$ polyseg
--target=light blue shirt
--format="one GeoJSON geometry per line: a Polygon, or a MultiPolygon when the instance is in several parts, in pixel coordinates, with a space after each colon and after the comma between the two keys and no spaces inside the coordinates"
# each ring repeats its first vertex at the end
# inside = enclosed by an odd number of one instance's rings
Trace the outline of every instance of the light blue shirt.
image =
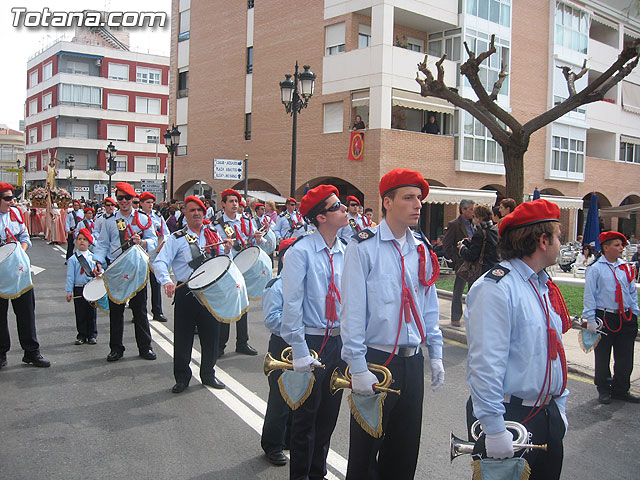
{"type": "Polygon", "coordinates": [[[262,307],[264,319],[264,323],[271,333],[275,335],[280,336],[283,308],[283,297],[281,276],[276,276],[269,287],[264,290],[262,297],[262,307]]]}
{"type": "MultiPolygon", "coordinates": [[[[84,218],[78,223],[76,230],[73,232],[74,238],[77,238],[79,230],[83,228],[87,228],[90,232],[93,235],[91,236],[95,235],[95,227],[96,223],[93,219],[89,221],[88,219],[84,218]]],[[[95,237],[94,240],[95,242],[95,237]]]]}
{"type": "MultiPolygon", "coordinates": [[[[282,273],[282,289],[284,296],[284,302],[282,318],[281,336],[293,349],[294,358],[299,358],[310,354],[305,338],[305,326],[324,330],[327,326],[326,311],[326,298],[331,278],[331,271],[329,255],[333,255],[334,281],[339,291],[341,283],[344,261],[344,245],[337,237],[332,248],[329,249],[320,233],[316,231],[300,239],[286,251],[282,273]]],[[[339,311],[340,305],[336,305],[338,320],[334,322],[333,328],[340,328],[339,311]]]]}
{"type": "MultiPolygon", "coordinates": [[[[378,227],[369,227],[375,234],[372,238],[359,242],[354,238],[346,248],[345,265],[342,281],[341,335],[343,342],[342,357],[349,365],[353,374],[367,370],[365,355],[369,344],[393,348],[396,342],[402,298],[402,276],[401,259],[393,243],[399,246],[385,219],[378,227]]],[[[400,248],[405,260],[405,281],[412,294],[423,328],[430,359],[442,358],[442,333],[439,326],[439,308],[435,287],[425,287],[418,282],[419,256],[417,248],[422,241],[416,238],[411,230],[407,228],[404,245],[400,248]]],[[[421,344],[421,336],[413,317],[410,324],[402,320],[398,342],[398,347],[416,347],[421,344]]],[[[425,278],[431,278],[432,267],[427,250],[425,278]]]]}
{"type": "MultiPolygon", "coordinates": [[[[338,232],[338,236],[348,243],[354,235],[354,230],[349,223],[347,225],[341,228],[338,232]]],[[[348,216],[349,220],[353,219],[356,223],[358,232],[365,228],[366,228],[363,222],[361,214],[356,214],[356,217],[348,216]]]]}
{"type": "Polygon", "coordinates": [[[78,211],[72,210],[73,211],[67,213],[66,220],[66,231],[68,232],[72,232],[74,231],[76,227],[76,223],[73,216],[74,212],[79,221],[80,220],[84,218],[84,211],[81,209],[76,210],[78,211]]]}
{"type": "Polygon", "coordinates": [[[162,240],[166,241],[171,232],[169,230],[163,217],[156,211],[152,210],[150,215],[155,228],[158,239],[159,244],[162,240]]]}
{"type": "Polygon", "coordinates": [[[5,213],[0,213],[0,239],[4,242],[12,242],[14,239],[7,235],[6,229],[21,243],[27,243],[30,248],[32,245],[28,231],[24,223],[20,223],[23,218],[20,210],[16,207],[10,207],[10,210],[5,213]],[[11,220],[11,210],[13,210],[14,218],[21,220],[11,220]]]}
{"type": "Polygon", "coordinates": [[[84,254],[90,267],[93,271],[95,264],[91,251],[81,252],[78,251],[67,260],[66,288],[65,292],[72,295],[74,286],[83,286],[89,282],[93,277],[86,274],[92,272],[85,272],[81,273],[82,266],[76,256],[84,254]]]}
{"type": "Polygon", "coordinates": [[[102,212],[102,213],[96,216],[95,221],[94,232],[94,236],[96,239],[99,237],[101,230],[103,224],[106,219],[106,212],[102,212]]]}
{"type": "MultiPolygon", "coordinates": [[[[172,268],[177,281],[180,283],[187,281],[194,270],[187,264],[193,260],[192,253],[185,235],[178,237],[177,235],[183,230],[179,230],[169,236],[153,263],[154,274],[161,285],[171,282],[169,271],[172,268]]],[[[207,227],[203,226],[199,235],[195,233],[187,226],[187,234],[198,238],[198,244],[201,252],[205,252],[203,248],[208,244],[204,232],[207,227]]],[[[223,244],[212,248],[217,249],[217,255],[224,255],[223,244]]]]}
{"type": "Polygon", "coordinates": [[[313,229],[313,225],[307,224],[304,218],[297,210],[290,214],[286,209],[285,212],[277,217],[274,232],[276,235],[277,239],[296,238],[305,234],[308,230],[313,229]],[[291,221],[300,226],[291,230],[291,221]],[[291,220],[286,218],[286,215],[290,215],[291,220]]]}
{"type": "MultiPolygon", "coordinates": [[[[154,228],[147,228],[143,230],[133,223],[136,211],[132,209],[128,217],[124,217],[119,210],[111,217],[105,220],[101,229],[100,234],[94,253],[94,260],[105,266],[105,259],[115,259],[122,253],[120,237],[116,221],[118,219],[122,219],[130,226],[133,233],[138,233],[142,232],[141,238],[147,241],[146,250],[151,251],[155,249],[157,245],[157,239],[154,228]]],[[[142,226],[146,226],[149,219],[144,213],[138,212],[142,226]]]]}
{"type": "MultiPolygon", "coordinates": [[[[242,245],[239,241],[241,239],[247,246],[256,245],[255,237],[252,236],[256,230],[254,221],[245,217],[238,213],[236,213],[236,218],[232,219],[223,213],[221,220],[215,227],[216,230],[223,240],[235,235],[238,242],[242,245]],[[229,236],[224,230],[223,223],[228,223],[230,227],[234,230],[231,236],[229,236]],[[247,232],[251,232],[246,236],[242,231],[242,224],[243,220],[246,227],[247,232]],[[252,240],[247,241],[250,236],[252,240]]],[[[232,259],[241,251],[233,248],[230,251],[232,259]]]]}
{"type": "Polygon", "coordinates": [[[612,268],[621,286],[623,300],[625,310],[631,309],[632,313],[639,315],[638,297],[634,280],[628,282],[626,272],[619,268],[620,265],[626,263],[621,259],[617,259],[615,263],[609,263],[603,255],[594,263],[586,269],[583,309],[582,317],[588,321],[595,322],[595,310],[598,309],[618,310],[619,306],[615,298],[616,287],[616,283],[613,277],[612,268]]]}
{"type": "MultiPolygon", "coordinates": [[[[542,298],[546,300],[550,315],[550,325],[561,340],[562,324],[560,316],[554,311],[548,296],[548,288],[546,283],[549,278],[544,270],[537,274],[519,258],[499,263],[510,271],[497,282],[486,274],[474,283],[466,298],[465,320],[468,343],[467,382],[470,386],[474,415],[481,421],[485,434],[498,433],[504,430],[504,396],[508,394],[527,400],[536,400],[543,388],[548,354],[548,340],[546,315],[536,293],[528,281],[533,283],[542,298]]],[[[563,382],[562,364],[559,356],[551,362],[551,382],[550,395],[555,396],[560,394],[563,382]]],[[[555,398],[561,412],[565,413],[566,401],[569,392],[566,388],[561,398],[555,398]]]]}

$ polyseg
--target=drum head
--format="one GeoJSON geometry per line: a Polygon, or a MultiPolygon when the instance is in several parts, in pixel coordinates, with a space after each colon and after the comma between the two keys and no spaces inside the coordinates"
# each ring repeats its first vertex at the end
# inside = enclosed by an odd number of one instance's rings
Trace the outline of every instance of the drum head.
{"type": "Polygon", "coordinates": [[[0,247],[0,262],[4,261],[7,258],[12,254],[17,246],[17,243],[8,243],[0,247]]]}
{"type": "Polygon", "coordinates": [[[231,260],[226,256],[218,256],[208,260],[199,267],[195,269],[190,278],[194,279],[188,281],[188,287],[193,290],[197,290],[202,289],[216,282],[228,270],[231,260]]]}
{"type": "Polygon", "coordinates": [[[243,250],[234,257],[234,262],[242,274],[246,272],[254,265],[258,258],[260,254],[260,248],[256,246],[252,246],[243,250]]]}
{"type": "Polygon", "coordinates": [[[83,291],[83,296],[87,301],[92,302],[96,302],[106,295],[107,293],[104,283],[103,278],[93,278],[84,286],[83,291]]]}

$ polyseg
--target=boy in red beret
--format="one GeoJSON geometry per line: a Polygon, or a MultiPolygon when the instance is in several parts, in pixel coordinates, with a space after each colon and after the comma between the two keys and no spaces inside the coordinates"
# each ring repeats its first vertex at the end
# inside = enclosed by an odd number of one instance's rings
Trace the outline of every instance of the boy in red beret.
{"type": "Polygon", "coordinates": [[[304,216],[301,212],[296,211],[297,205],[297,200],[292,197],[288,197],[285,205],[286,209],[277,218],[274,232],[278,240],[286,238],[296,238],[306,233],[313,228],[305,221],[304,216]]]}
{"type": "Polygon", "coordinates": [[[346,202],[348,217],[348,225],[342,228],[338,233],[339,236],[348,243],[351,238],[356,235],[365,228],[365,221],[362,215],[358,213],[358,210],[361,206],[360,200],[354,196],[347,196],[346,202]]]}
{"type": "Polygon", "coordinates": [[[629,392],[631,374],[633,369],[634,345],[638,330],[637,316],[639,312],[638,299],[635,282],[636,271],[634,266],[622,260],[623,251],[627,243],[626,237],[619,232],[609,231],[600,233],[599,240],[603,254],[597,261],[587,268],[585,281],[583,318],[587,320],[587,330],[596,333],[596,319],[602,320],[604,333],[595,349],[595,370],[594,381],[599,394],[598,399],[600,403],[609,404],[613,398],[634,403],[640,403],[640,397],[629,392]],[[613,377],[611,377],[610,360],[612,349],[614,354],[613,377]]]}
{"type": "Polygon", "coordinates": [[[73,255],[75,235],[75,231],[78,229],[78,225],[84,217],[84,212],[81,208],[81,204],[79,200],[76,199],[72,201],[72,211],[66,214],[67,249],[66,260],[67,260],[73,255]]]}
{"type": "Polygon", "coordinates": [[[476,419],[480,420],[484,434],[476,444],[476,452],[496,460],[514,457],[513,436],[505,427],[506,420],[520,422],[529,432],[529,443],[548,445],[548,451],[528,450],[523,456],[531,467],[531,478],[553,480],[560,479],[563,459],[563,438],[566,432],[567,367],[561,335],[572,326],[562,295],[544,269],[556,263],[560,247],[560,208],[544,198],[520,204],[500,222],[498,248],[503,260],[474,283],[467,296],[465,316],[468,344],[467,379],[471,392],[467,407],[467,423],[469,430],[476,419]]]}

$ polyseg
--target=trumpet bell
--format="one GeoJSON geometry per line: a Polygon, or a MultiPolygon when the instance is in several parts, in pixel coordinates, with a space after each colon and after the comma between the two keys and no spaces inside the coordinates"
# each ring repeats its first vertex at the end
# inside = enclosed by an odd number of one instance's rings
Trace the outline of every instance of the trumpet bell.
{"type": "Polygon", "coordinates": [[[330,391],[334,396],[338,390],[351,388],[351,384],[349,379],[348,379],[340,372],[337,367],[333,372],[330,379],[330,391]]]}
{"type": "Polygon", "coordinates": [[[286,369],[290,370],[294,369],[292,364],[274,359],[272,355],[268,351],[265,356],[263,365],[263,369],[265,376],[269,376],[274,370],[286,369]]]}
{"type": "Polygon", "coordinates": [[[456,436],[451,431],[450,436],[450,463],[452,463],[455,458],[462,455],[469,454],[473,453],[474,443],[466,441],[456,436]]]}

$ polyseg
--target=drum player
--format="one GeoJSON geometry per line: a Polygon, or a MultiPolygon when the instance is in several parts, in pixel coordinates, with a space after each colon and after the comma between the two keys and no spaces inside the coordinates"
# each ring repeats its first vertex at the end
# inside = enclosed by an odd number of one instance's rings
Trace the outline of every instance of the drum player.
{"type": "MultiPolygon", "coordinates": [[[[36,333],[35,316],[35,298],[33,288],[30,288],[18,297],[11,300],[12,305],[16,318],[19,341],[24,353],[22,362],[38,367],[50,367],[50,362],[41,355],[36,333]]],[[[29,234],[20,211],[16,208],[12,208],[13,198],[13,186],[7,183],[0,183],[0,239],[3,244],[13,241],[18,242],[25,252],[31,245],[29,234]]],[[[6,355],[10,348],[10,340],[7,317],[9,300],[4,298],[0,298],[0,370],[7,365],[6,355]]]]}
{"type": "MultiPolygon", "coordinates": [[[[117,182],[116,187],[116,194],[119,210],[113,216],[106,218],[102,227],[94,254],[95,268],[94,273],[98,274],[102,273],[103,268],[134,244],[139,245],[148,252],[156,248],[157,244],[157,237],[151,221],[145,213],[132,208],[132,199],[137,196],[132,185],[125,182],[117,182]],[[121,231],[119,225],[124,228],[121,231]]],[[[143,288],[129,301],[129,305],[133,311],[135,330],[135,335],[140,357],[147,360],[156,360],[156,355],[151,346],[151,335],[147,313],[147,297],[146,288],[143,288]]],[[[123,357],[125,348],[123,344],[124,316],[125,305],[115,303],[109,299],[110,335],[110,352],[107,357],[107,362],[115,362],[123,357]]]]}
{"type": "Polygon", "coordinates": [[[232,238],[226,238],[223,245],[211,245],[222,242],[219,234],[212,228],[203,225],[206,209],[204,203],[194,195],[185,198],[184,211],[187,226],[169,236],[164,247],[160,250],[153,264],[159,282],[163,287],[165,293],[170,299],[175,293],[174,322],[174,376],[176,382],[172,389],[172,393],[181,393],[188,387],[192,373],[189,366],[195,331],[197,325],[201,348],[200,376],[202,383],[216,389],[222,389],[226,386],[215,377],[215,364],[217,355],[219,328],[220,324],[202,304],[193,295],[189,295],[189,287],[176,288],[176,284],[170,279],[169,270],[172,268],[178,282],[183,283],[187,281],[195,269],[207,259],[219,255],[230,255],[233,244],[232,238]]]}

